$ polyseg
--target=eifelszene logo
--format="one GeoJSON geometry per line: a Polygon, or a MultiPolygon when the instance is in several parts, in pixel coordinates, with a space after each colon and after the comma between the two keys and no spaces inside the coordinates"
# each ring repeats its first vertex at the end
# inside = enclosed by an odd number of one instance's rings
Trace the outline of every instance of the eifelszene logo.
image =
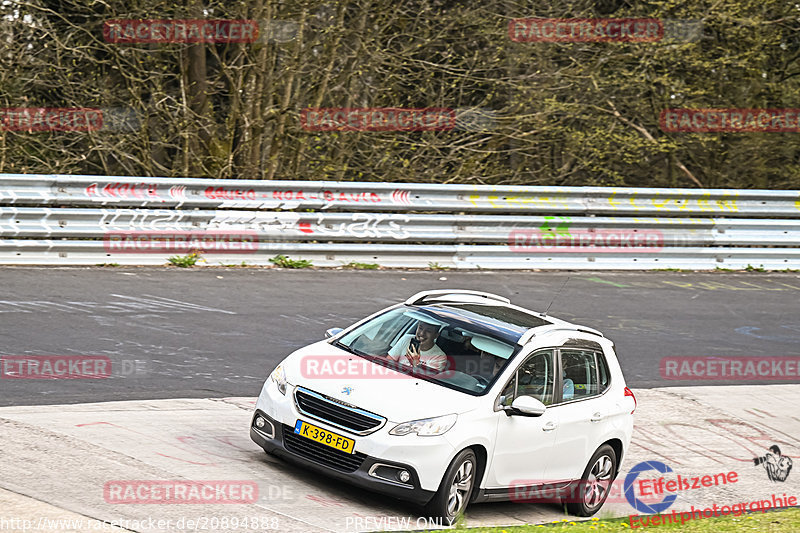
{"type": "Polygon", "coordinates": [[[624,487],[624,493],[627,500],[631,506],[641,513],[654,514],[660,513],[668,508],[677,500],[677,494],[667,494],[659,503],[646,503],[637,497],[635,491],[635,483],[640,473],[651,470],[655,470],[663,474],[673,471],[670,467],[663,463],[658,461],[645,461],[634,466],[625,478],[624,487]]]}

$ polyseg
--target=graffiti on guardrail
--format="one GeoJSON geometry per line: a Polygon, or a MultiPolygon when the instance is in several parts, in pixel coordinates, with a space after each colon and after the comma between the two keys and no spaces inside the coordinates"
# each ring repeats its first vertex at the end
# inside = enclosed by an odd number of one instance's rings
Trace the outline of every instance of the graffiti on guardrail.
{"type": "Polygon", "coordinates": [[[327,203],[339,202],[352,203],[379,203],[383,200],[377,193],[364,191],[365,192],[336,192],[329,190],[317,191],[304,191],[301,189],[290,190],[278,190],[272,192],[272,199],[297,201],[300,200],[321,200],[327,203]]]}
{"type": "Polygon", "coordinates": [[[239,199],[244,200],[255,200],[257,195],[254,189],[246,189],[246,190],[221,187],[209,187],[204,190],[204,194],[206,198],[217,200],[235,200],[239,199]]]}
{"type": "Polygon", "coordinates": [[[539,207],[568,209],[572,207],[580,206],[579,199],[571,199],[565,196],[560,197],[523,195],[505,195],[491,194],[485,195],[473,194],[467,196],[467,200],[475,207],[483,208],[487,207],[492,208],[508,208],[539,207]]]}
{"type": "Polygon", "coordinates": [[[208,221],[208,227],[213,229],[235,231],[241,229],[256,231],[272,240],[286,238],[296,238],[304,236],[326,238],[342,237],[404,240],[410,238],[411,234],[406,226],[411,220],[408,215],[384,213],[351,213],[339,214],[283,212],[277,213],[260,213],[248,212],[219,215],[208,221]]]}
{"type": "Polygon", "coordinates": [[[594,198],[582,198],[577,195],[569,196],[510,195],[490,194],[472,194],[465,197],[473,207],[495,209],[513,209],[534,208],[545,209],[603,211],[632,211],[645,210],[687,212],[691,211],[710,212],[738,212],[737,197],[733,195],[727,196],[718,196],[708,193],[701,197],[685,196],[664,197],[646,193],[621,193],[611,190],[607,196],[594,198]]]}
{"type": "Polygon", "coordinates": [[[158,185],[153,183],[147,183],[145,182],[137,183],[116,182],[107,184],[101,188],[98,188],[98,183],[93,183],[85,188],[86,195],[90,197],[97,196],[99,197],[151,199],[158,198],[158,185]]]}
{"type": "Polygon", "coordinates": [[[297,222],[297,228],[304,233],[318,235],[322,237],[347,236],[357,238],[389,238],[397,240],[408,239],[411,235],[403,225],[410,222],[409,216],[397,214],[363,213],[355,213],[350,215],[350,221],[344,221],[336,223],[327,222],[324,214],[317,214],[316,219],[305,217],[297,222]]]}
{"type": "MultiPolygon", "coordinates": [[[[310,190],[301,187],[295,188],[261,191],[251,188],[216,186],[210,186],[192,191],[186,186],[170,186],[167,193],[170,198],[184,201],[193,196],[211,200],[261,202],[259,204],[278,202],[320,202],[324,204],[342,203],[347,204],[372,204],[386,202],[386,199],[374,191],[310,190]]],[[[103,198],[165,200],[164,188],[159,188],[159,183],[142,182],[136,183],[122,181],[103,184],[98,182],[92,183],[84,188],[85,196],[103,198]]],[[[392,204],[411,205],[409,191],[395,190],[387,198],[392,204]]]]}

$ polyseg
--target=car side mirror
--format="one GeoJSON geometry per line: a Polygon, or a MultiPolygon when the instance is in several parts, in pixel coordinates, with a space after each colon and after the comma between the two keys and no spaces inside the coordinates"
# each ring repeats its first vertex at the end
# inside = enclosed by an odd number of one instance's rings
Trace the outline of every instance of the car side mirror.
{"type": "Polygon", "coordinates": [[[325,334],[326,338],[331,338],[337,335],[343,331],[343,328],[331,328],[327,330],[325,334]]]}
{"type": "Polygon", "coordinates": [[[546,410],[546,406],[539,400],[531,396],[524,395],[516,398],[509,407],[506,407],[506,414],[510,416],[515,415],[534,417],[541,416],[546,410]]]}

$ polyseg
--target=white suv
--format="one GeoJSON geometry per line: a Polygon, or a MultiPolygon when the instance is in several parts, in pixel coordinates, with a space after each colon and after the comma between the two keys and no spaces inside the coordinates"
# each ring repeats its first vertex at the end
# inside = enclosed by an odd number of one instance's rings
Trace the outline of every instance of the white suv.
{"type": "Polygon", "coordinates": [[[487,293],[463,290],[438,290],[418,293],[404,303],[385,309],[346,329],[329,329],[327,339],[295,351],[278,365],[263,385],[250,426],[250,437],[266,451],[359,486],[424,506],[426,514],[452,520],[471,502],[525,500],[543,486],[553,488],[572,514],[589,517],[602,507],[632,436],[635,397],[626,386],[612,343],[599,332],[512,305],[507,298],[487,293]]]}

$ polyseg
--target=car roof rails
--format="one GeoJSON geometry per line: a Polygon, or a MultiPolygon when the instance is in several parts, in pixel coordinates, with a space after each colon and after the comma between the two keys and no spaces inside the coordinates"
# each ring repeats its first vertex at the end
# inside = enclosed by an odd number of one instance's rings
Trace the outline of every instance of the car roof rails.
{"type": "Polygon", "coordinates": [[[420,305],[426,300],[441,300],[465,303],[479,303],[487,301],[495,301],[510,305],[510,299],[490,293],[479,291],[460,289],[439,289],[435,290],[422,291],[412,296],[405,301],[405,305],[420,305]]]}
{"type": "MultiPolygon", "coordinates": [[[[558,321],[560,322],[549,325],[544,325],[528,329],[518,340],[516,344],[523,346],[529,342],[534,336],[557,331],[565,331],[580,332],[601,337],[605,337],[602,333],[594,329],[569,323],[562,321],[558,321]]],[[[552,319],[552,317],[548,317],[548,319],[552,319]]]]}

